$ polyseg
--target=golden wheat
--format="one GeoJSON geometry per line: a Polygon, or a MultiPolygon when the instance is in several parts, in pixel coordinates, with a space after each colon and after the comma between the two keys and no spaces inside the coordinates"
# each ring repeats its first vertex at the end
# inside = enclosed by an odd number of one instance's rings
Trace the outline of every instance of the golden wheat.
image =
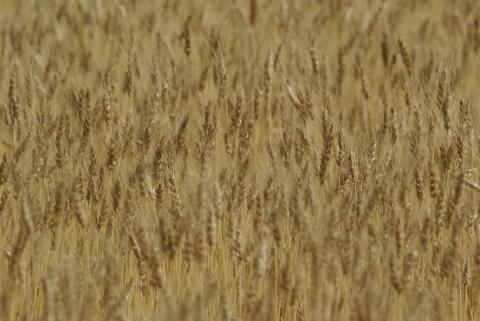
{"type": "Polygon", "coordinates": [[[73,320],[222,320],[226,321],[381,320],[480,320],[480,164],[479,92],[480,4],[476,1],[348,1],[320,0],[284,1],[74,0],[26,1],[0,0],[0,320],[73,320]]]}

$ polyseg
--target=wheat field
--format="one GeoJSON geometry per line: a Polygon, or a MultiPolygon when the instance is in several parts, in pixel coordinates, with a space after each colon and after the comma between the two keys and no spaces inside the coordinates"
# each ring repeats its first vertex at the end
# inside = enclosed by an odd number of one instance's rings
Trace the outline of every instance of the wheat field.
{"type": "Polygon", "coordinates": [[[144,321],[301,321],[305,320],[374,321],[471,321],[480,320],[480,109],[480,3],[475,0],[297,0],[69,0],[0,0],[0,321],[144,321]]]}

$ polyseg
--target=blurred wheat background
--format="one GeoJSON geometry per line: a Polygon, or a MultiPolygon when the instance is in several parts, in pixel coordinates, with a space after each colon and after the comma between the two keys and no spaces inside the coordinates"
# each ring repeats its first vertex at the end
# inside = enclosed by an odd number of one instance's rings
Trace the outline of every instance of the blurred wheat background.
{"type": "Polygon", "coordinates": [[[480,5],[479,1],[275,0],[110,0],[0,0],[0,321],[110,320],[265,321],[339,320],[344,321],[406,320],[417,321],[480,320],[480,172],[479,100],[480,96],[480,5]]]}

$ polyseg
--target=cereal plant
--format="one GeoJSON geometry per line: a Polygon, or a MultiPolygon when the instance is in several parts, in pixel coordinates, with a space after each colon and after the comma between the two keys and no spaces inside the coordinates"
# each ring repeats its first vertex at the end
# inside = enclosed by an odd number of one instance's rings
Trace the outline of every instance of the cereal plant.
{"type": "Polygon", "coordinates": [[[383,0],[0,0],[0,321],[310,321],[437,321],[480,321],[480,2],[473,0],[449,1],[383,0]]]}

